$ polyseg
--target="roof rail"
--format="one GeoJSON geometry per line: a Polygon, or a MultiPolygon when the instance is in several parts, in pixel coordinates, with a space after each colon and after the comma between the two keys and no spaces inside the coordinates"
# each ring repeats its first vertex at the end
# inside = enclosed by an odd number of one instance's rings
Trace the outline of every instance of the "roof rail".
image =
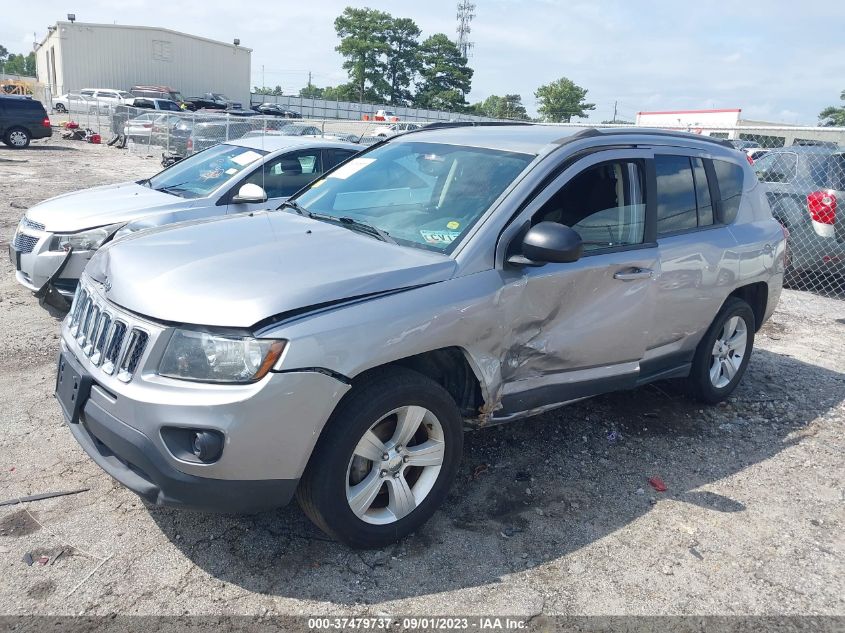
{"type": "MultiPolygon", "coordinates": [[[[714,144],[732,149],[735,149],[728,139],[723,139],[677,130],[667,130],[654,128],[638,127],[632,127],[623,128],[590,128],[590,130],[594,130],[601,134],[606,135],[645,134],[652,136],[658,136],[680,138],[691,140],[697,140],[714,144]]],[[[584,130],[579,134],[583,134],[589,130],[584,130]]]]}

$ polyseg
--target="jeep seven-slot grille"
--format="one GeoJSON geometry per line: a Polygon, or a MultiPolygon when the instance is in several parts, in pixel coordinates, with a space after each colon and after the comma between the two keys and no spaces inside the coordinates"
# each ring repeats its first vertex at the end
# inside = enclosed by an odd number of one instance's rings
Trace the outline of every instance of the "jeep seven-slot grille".
{"type": "Polygon", "coordinates": [[[90,357],[92,364],[99,367],[103,372],[110,375],[117,374],[117,378],[124,382],[129,382],[137,370],[149,340],[149,335],[141,329],[130,326],[110,311],[109,306],[96,297],[80,284],[75,295],[69,318],[69,331],[84,355],[90,357]]]}

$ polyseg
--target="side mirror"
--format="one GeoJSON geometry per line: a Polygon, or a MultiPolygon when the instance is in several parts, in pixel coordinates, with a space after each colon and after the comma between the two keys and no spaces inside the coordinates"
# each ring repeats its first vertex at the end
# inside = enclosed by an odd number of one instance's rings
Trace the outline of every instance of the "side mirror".
{"type": "Polygon", "coordinates": [[[509,263],[517,265],[529,265],[538,266],[547,263],[568,263],[577,261],[583,254],[583,244],[581,236],[570,227],[555,222],[543,221],[530,228],[523,238],[521,248],[521,254],[515,255],[508,259],[509,263]]]}
{"type": "Polygon", "coordinates": [[[236,204],[259,203],[266,202],[268,198],[264,189],[260,186],[253,183],[245,183],[239,190],[237,194],[232,198],[231,203],[236,204]]]}

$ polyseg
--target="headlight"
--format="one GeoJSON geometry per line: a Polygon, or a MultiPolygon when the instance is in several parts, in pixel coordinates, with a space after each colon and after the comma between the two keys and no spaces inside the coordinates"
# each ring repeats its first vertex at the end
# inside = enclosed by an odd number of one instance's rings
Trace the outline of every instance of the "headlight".
{"type": "Polygon", "coordinates": [[[49,247],[49,251],[60,251],[64,250],[64,245],[69,245],[75,250],[97,250],[103,243],[122,224],[115,224],[76,233],[70,233],[66,234],[58,233],[53,235],[49,247]]]}
{"type": "Polygon", "coordinates": [[[263,339],[223,336],[190,330],[177,329],[173,334],[162,357],[158,373],[166,377],[187,380],[228,383],[246,383],[256,381],[264,377],[278,360],[284,350],[286,342],[282,340],[263,339]]]}

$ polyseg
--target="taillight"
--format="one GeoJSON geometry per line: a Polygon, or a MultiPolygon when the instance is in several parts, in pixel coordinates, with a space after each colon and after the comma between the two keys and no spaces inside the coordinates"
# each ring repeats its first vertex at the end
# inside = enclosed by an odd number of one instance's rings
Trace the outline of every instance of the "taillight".
{"type": "Polygon", "coordinates": [[[746,157],[749,164],[753,166],[754,165],[754,161],[751,155],[750,154],[746,154],[746,157]]]}
{"type": "Polygon", "coordinates": [[[811,192],[807,197],[807,203],[809,212],[812,220],[821,224],[833,225],[835,221],[837,201],[834,194],[823,191],[811,192]]]}
{"type": "Polygon", "coordinates": [[[51,126],[51,123],[49,118],[47,117],[45,117],[42,122],[42,126],[48,128],[52,127],[51,126]]]}
{"type": "Polygon", "coordinates": [[[193,149],[193,140],[189,137],[186,142],[186,150],[188,154],[192,153],[193,149]]]}

